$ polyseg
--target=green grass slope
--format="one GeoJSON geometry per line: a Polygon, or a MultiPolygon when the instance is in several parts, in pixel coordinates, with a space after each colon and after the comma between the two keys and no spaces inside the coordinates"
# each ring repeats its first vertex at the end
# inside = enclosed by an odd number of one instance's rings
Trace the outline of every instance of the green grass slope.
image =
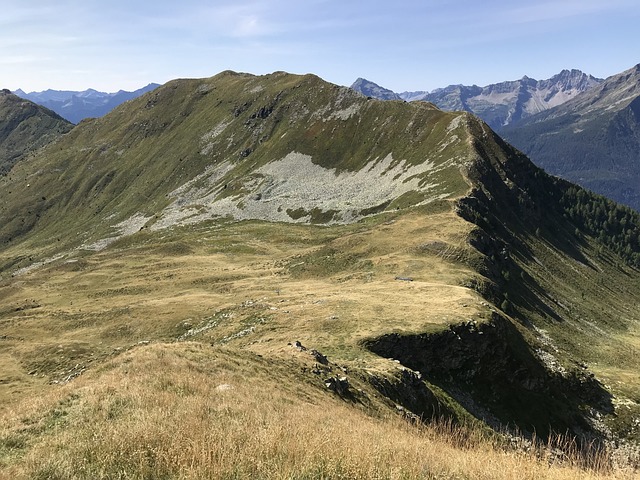
{"type": "Polygon", "coordinates": [[[19,242],[30,247],[30,256],[52,256],[63,248],[100,245],[99,240],[116,238],[124,231],[169,226],[204,212],[198,220],[228,216],[255,218],[267,217],[260,209],[268,208],[268,215],[279,220],[343,223],[376,212],[463,194],[468,186],[457,172],[466,160],[465,114],[444,113],[426,104],[385,103],[370,101],[348,89],[326,83],[315,76],[298,76],[281,73],[260,77],[226,72],[206,80],[177,80],[120,107],[101,119],[83,122],[59,142],[14,170],[11,177],[2,180],[3,200],[0,210],[0,243],[5,248],[19,242]],[[299,202],[289,198],[298,185],[286,184],[276,199],[262,199],[272,186],[268,181],[285,182],[294,171],[293,179],[308,179],[316,176],[314,168],[321,168],[327,178],[310,192],[298,192],[299,202]],[[335,177],[345,186],[358,174],[361,187],[354,193],[346,187],[328,192],[335,177]],[[369,181],[363,167],[378,164],[369,181]],[[379,195],[375,188],[386,184],[388,193],[379,195]],[[322,193],[325,203],[314,198],[322,193]]]}
{"type": "Polygon", "coordinates": [[[7,90],[1,90],[0,95],[0,174],[6,174],[17,160],[25,154],[41,147],[54,140],[71,129],[73,125],[51,111],[26,100],[21,99],[7,90]]]}

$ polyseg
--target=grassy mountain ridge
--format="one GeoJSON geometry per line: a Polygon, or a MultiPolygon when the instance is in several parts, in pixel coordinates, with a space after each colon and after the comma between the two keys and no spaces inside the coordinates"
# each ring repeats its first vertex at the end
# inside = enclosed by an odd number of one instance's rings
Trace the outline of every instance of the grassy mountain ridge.
{"type": "Polygon", "coordinates": [[[53,112],[28,101],[23,100],[4,89],[0,94],[0,174],[5,174],[10,170],[14,163],[27,153],[37,149],[54,140],[71,129],[72,125],[53,112]]]}
{"type": "Polygon", "coordinates": [[[417,442],[422,428],[403,423],[409,434],[399,433],[397,416],[419,423],[439,415],[459,425],[438,439],[470,438],[500,466],[492,476],[503,479],[522,467],[531,477],[633,477],[637,438],[639,337],[637,245],[622,235],[619,247],[598,238],[605,223],[589,222],[596,207],[620,225],[638,225],[638,215],[609,204],[573,185],[546,175],[469,113],[444,113],[430,105],[374,101],[315,77],[276,73],[263,77],[225,72],[209,79],[173,81],[97,120],[85,121],[58,142],[16,166],[2,186],[0,352],[3,428],[0,432],[0,466],[14,478],[98,478],[163,475],[168,478],[244,475],[309,476],[486,478],[486,457],[467,464],[469,449],[453,447],[454,463],[407,462],[409,449],[397,458],[361,441],[374,435],[417,442]],[[534,431],[552,443],[555,434],[577,435],[582,452],[563,465],[512,451],[495,434],[516,425],[531,443],[534,431]],[[322,431],[322,440],[300,451],[301,430],[282,420],[293,406],[304,431],[322,431]],[[346,420],[340,434],[320,428],[331,417],[346,420]],[[272,445],[252,456],[243,455],[246,445],[272,445]],[[378,468],[365,460],[383,457],[390,460],[378,468]],[[325,449],[339,438],[340,451],[325,449]],[[115,441],[134,431],[131,442],[115,441]],[[41,403],[24,400],[43,394],[41,403]]]}
{"type": "Polygon", "coordinates": [[[140,227],[157,228],[182,220],[187,221],[208,205],[220,206],[196,218],[200,220],[231,214],[235,217],[260,218],[266,215],[261,209],[269,206],[269,215],[280,221],[308,221],[318,217],[322,222],[358,219],[372,207],[381,210],[464,192],[466,185],[457,174],[455,155],[461,141],[443,144],[436,154],[431,147],[459,114],[446,114],[426,105],[411,106],[412,113],[397,123],[390,122],[402,108],[402,103],[387,105],[369,101],[347,89],[330,85],[313,76],[301,77],[278,74],[262,78],[226,72],[208,80],[176,81],[120,107],[101,119],[83,122],[58,144],[18,170],[2,185],[7,193],[0,236],[5,244],[24,234],[28,234],[36,223],[43,232],[37,245],[51,250],[50,238],[66,240],[76,247],[119,235],[116,228],[140,227]],[[297,201],[287,198],[295,186],[283,185],[284,192],[268,203],[259,199],[278,185],[264,183],[265,176],[283,184],[295,168],[300,169],[299,178],[308,178],[314,164],[334,172],[324,182],[333,182],[334,177],[344,175],[343,185],[353,181],[349,175],[375,160],[382,161],[377,176],[410,174],[412,183],[402,190],[390,184],[379,204],[372,204],[366,194],[359,202],[357,192],[330,191],[326,198],[311,200],[306,192],[300,193],[297,201]],[[261,173],[260,168],[291,155],[283,173],[261,173]],[[83,227],[75,239],[63,234],[75,226],[60,221],[61,217],[83,227]],[[29,182],[30,189],[11,188],[29,182]],[[258,201],[257,214],[249,209],[258,201]],[[352,116],[360,122],[347,122],[352,116]]]}

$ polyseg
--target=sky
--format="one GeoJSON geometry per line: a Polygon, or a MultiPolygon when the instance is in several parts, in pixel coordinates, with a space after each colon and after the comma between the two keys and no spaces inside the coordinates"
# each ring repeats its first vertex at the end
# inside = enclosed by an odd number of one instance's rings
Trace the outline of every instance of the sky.
{"type": "Polygon", "coordinates": [[[483,85],[527,77],[546,79],[566,68],[576,68],[603,79],[640,63],[640,0],[455,0],[422,0],[384,2],[376,0],[179,0],[101,0],[0,0],[0,88],[40,91],[45,89],[72,90],[96,89],[101,91],[134,90],[152,82],[163,83],[175,78],[207,78],[227,69],[261,75],[280,70],[298,74],[313,73],[338,85],[350,85],[360,76],[397,92],[431,90],[452,84],[483,85]]]}

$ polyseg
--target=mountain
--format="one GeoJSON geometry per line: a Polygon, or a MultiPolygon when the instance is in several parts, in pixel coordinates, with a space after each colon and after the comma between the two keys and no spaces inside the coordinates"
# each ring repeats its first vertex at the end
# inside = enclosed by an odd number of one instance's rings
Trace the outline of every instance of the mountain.
{"type": "Polygon", "coordinates": [[[366,80],[360,79],[350,87],[363,94],[386,100],[401,99],[408,101],[422,100],[431,102],[443,110],[463,110],[473,113],[481,118],[495,130],[511,124],[515,124],[525,118],[563,103],[580,93],[588,90],[599,84],[602,80],[574,69],[575,70],[565,70],[547,80],[536,80],[525,76],[521,80],[503,82],[482,87],[475,86],[452,85],[429,92],[405,92],[398,95],[366,80]]]}
{"type": "Polygon", "coordinates": [[[640,211],[640,86],[640,64],[626,71],[608,78],[598,86],[557,107],[533,116],[518,124],[505,129],[501,132],[507,140],[530,156],[540,166],[552,173],[568,179],[640,211]]]}
{"type": "Polygon", "coordinates": [[[24,100],[13,94],[8,90],[1,90],[0,95],[0,174],[6,173],[20,157],[41,147],[57,138],[71,129],[72,125],[50,110],[41,107],[29,101],[24,100]]]}
{"type": "MultiPolygon", "coordinates": [[[[40,209],[39,228],[51,229],[50,236],[59,236],[70,227],[59,220],[66,217],[80,224],[84,233],[71,239],[76,245],[106,239],[98,235],[112,233],[114,221],[137,223],[155,231],[176,224],[187,224],[228,216],[238,219],[255,219],[290,222],[347,223],[361,219],[371,213],[409,204],[426,202],[460,193],[467,186],[461,178],[446,182],[438,179],[460,165],[451,161],[460,146],[458,141],[450,143],[419,126],[418,122],[445,128],[457,114],[445,114],[427,104],[412,104],[410,117],[394,126],[378,125],[372,113],[363,118],[362,131],[337,131],[364,109],[389,116],[404,107],[372,102],[349,89],[330,86],[315,77],[270,76],[271,81],[223,73],[210,84],[205,81],[176,82],[129,102],[113,111],[106,120],[98,119],[71,132],[59,149],[40,156],[41,173],[30,181],[34,192],[46,191],[52,180],[57,186],[44,203],[20,191],[15,208],[32,211],[30,219],[20,220],[20,230],[40,209]],[[64,174],[45,166],[51,163],[61,163],[64,174]],[[84,154],[69,154],[83,144],[84,154]],[[317,96],[307,94],[310,87],[318,87],[317,96]],[[415,131],[414,138],[401,133],[406,129],[415,131]],[[298,81],[306,88],[293,88],[298,81]]],[[[8,225],[16,223],[15,211],[4,210],[0,215],[7,215],[0,238],[15,238],[16,233],[8,225]]]]}
{"type": "Polygon", "coordinates": [[[379,86],[373,82],[367,80],[362,78],[358,78],[351,86],[352,89],[359,92],[366,96],[375,98],[383,100],[401,100],[400,96],[392,91],[379,86]]]}
{"type": "Polygon", "coordinates": [[[47,90],[40,92],[26,93],[19,89],[15,93],[19,96],[44,106],[57,113],[64,118],[75,124],[86,118],[103,116],[114,108],[122,103],[137,97],[158,87],[158,84],[152,83],[142,88],[131,92],[121,90],[115,93],[100,92],[93,89],[82,91],[69,91],[47,90]]]}
{"type": "Polygon", "coordinates": [[[120,106],[101,118],[87,120],[0,179],[0,349],[0,418],[0,467],[8,478],[194,477],[205,478],[317,478],[424,477],[507,478],[524,467],[536,478],[579,478],[587,468],[619,462],[633,461],[640,434],[637,426],[640,359],[637,340],[640,290],[640,215],[539,169],[468,112],[443,112],[427,102],[380,102],[311,75],[297,76],[279,72],[263,76],[223,72],[208,79],[176,80],[120,106]]]}

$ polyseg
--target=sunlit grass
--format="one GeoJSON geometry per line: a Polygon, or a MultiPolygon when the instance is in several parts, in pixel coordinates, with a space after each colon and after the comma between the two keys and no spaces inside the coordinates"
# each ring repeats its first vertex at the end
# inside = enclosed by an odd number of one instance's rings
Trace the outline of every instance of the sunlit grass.
{"type": "Polygon", "coordinates": [[[560,463],[542,451],[508,450],[481,435],[449,426],[418,426],[388,412],[373,416],[336,396],[328,396],[318,386],[301,380],[297,372],[255,355],[194,344],[156,345],[137,348],[108,364],[100,371],[70,384],[41,399],[26,401],[1,428],[3,478],[57,479],[230,478],[271,478],[418,479],[422,478],[501,479],[562,479],[633,478],[632,471],[610,470],[605,462],[593,462],[594,470],[579,468],[571,457],[560,463]]]}

